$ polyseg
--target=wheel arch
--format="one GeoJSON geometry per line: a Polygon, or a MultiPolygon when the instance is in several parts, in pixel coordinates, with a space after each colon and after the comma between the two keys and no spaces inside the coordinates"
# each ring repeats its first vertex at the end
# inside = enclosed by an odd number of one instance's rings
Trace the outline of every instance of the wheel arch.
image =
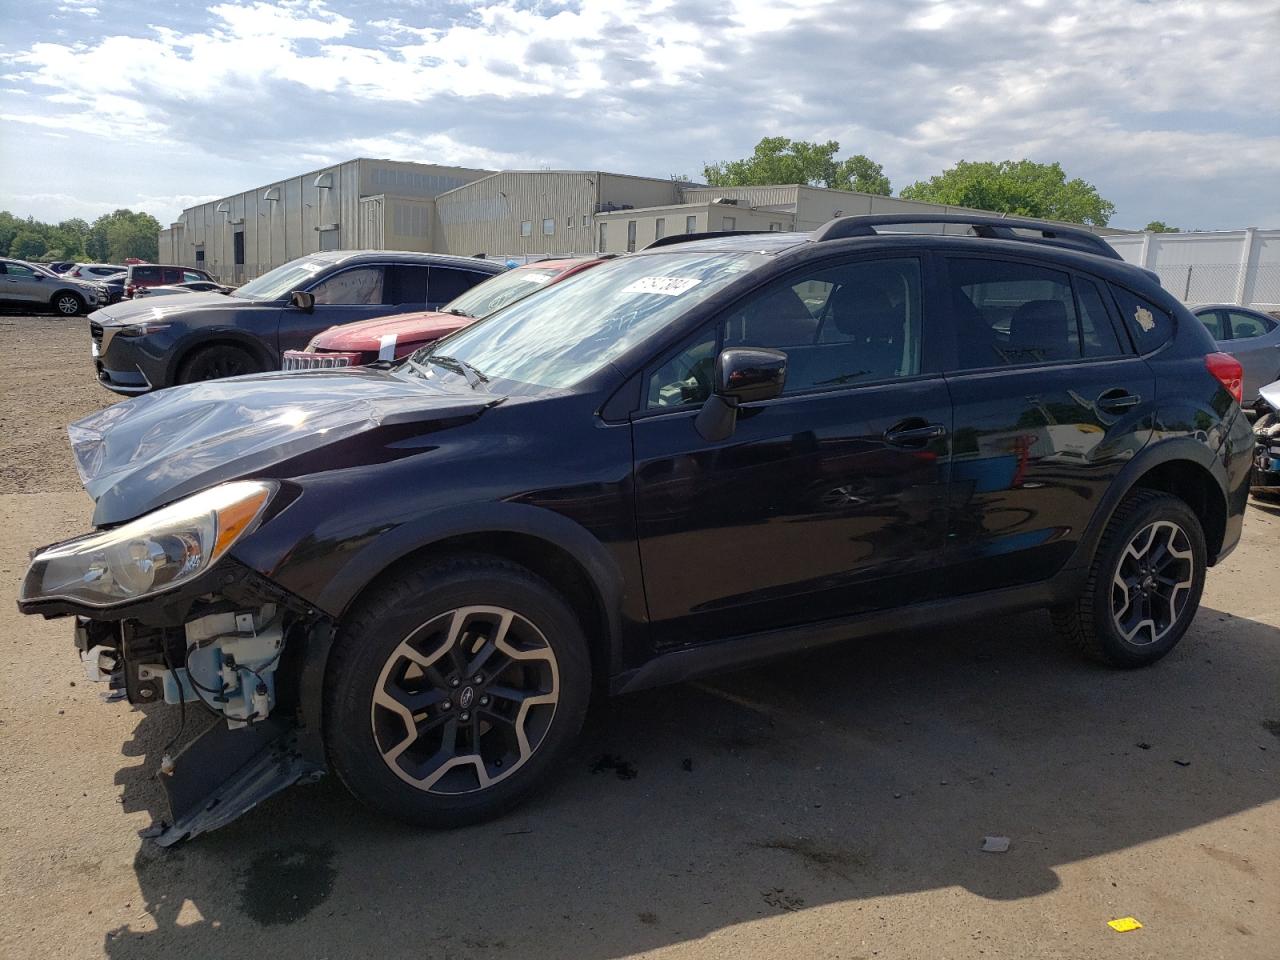
{"type": "Polygon", "coordinates": [[[1106,527],[1121,502],[1136,489],[1153,489],[1173,494],[1188,504],[1200,520],[1204,532],[1209,564],[1215,563],[1225,541],[1228,512],[1228,497],[1222,464],[1204,442],[1188,437],[1176,437],[1156,444],[1143,450],[1123,471],[1111,487],[1091,521],[1084,538],[1087,549],[1083,561],[1090,562],[1106,527]]]}
{"type": "Polygon", "coordinates": [[[82,305],[82,309],[87,311],[92,305],[84,293],[73,288],[67,287],[63,287],[55,290],[48,298],[47,303],[52,308],[59,297],[65,294],[70,294],[76,297],[82,305]]]}
{"type": "Polygon", "coordinates": [[[450,512],[447,517],[433,516],[389,530],[353,556],[328,585],[320,605],[341,620],[374,588],[401,572],[448,557],[464,555],[487,555],[517,563],[541,578],[562,595],[578,617],[589,643],[593,672],[600,683],[621,670],[621,612],[623,575],[604,546],[589,531],[562,515],[526,504],[502,503],[450,512]]]}
{"type": "Polygon", "coordinates": [[[166,374],[166,385],[177,384],[177,378],[184,364],[200,350],[217,346],[233,346],[246,350],[269,371],[278,365],[276,359],[259,338],[234,329],[216,328],[201,332],[196,337],[183,340],[171,353],[166,374]]]}

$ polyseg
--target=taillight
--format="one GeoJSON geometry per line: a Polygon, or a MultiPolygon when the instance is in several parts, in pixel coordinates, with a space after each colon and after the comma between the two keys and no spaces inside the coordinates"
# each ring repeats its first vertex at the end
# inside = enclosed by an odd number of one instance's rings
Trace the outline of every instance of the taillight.
{"type": "Polygon", "coordinates": [[[135,291],[134,284],[130,283],[125,285],[123,292],[123,298],[132,298],[135,291]]]}
{"type": "Polygon", "coordinates": [[[1225,353],[1216,352],[1205,355],[1205,363],[1208,370],[1224,387],[1238,403],[1242,403],[1243,393],[1243,367],[1235,357],[1225,353]]]}

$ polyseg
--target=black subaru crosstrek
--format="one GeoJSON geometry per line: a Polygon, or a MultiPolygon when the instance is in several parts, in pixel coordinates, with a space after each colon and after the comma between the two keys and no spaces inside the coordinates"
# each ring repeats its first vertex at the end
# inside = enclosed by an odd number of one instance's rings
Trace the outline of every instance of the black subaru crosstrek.
{"type": "Polygon", "coordinates": [[[221,825],[287,784],[331,770],[364,802],[413,822],[442,827],[490,818],[529,794],[576,738],[592,692],[621,693],[824,643],[974,615],[1046,607],[1066,641],[1117,667],[1140,667],[1164,657],[1191,626],[1208,568],[1236,547],[1246,503],[1253,437],[1240,408],[1240,367],[1174,298],[1090,233],[1037,222],[987,218],[932,218],[968,235],[906,233],[910,216],[839,218],[813,234],[730,234],[671,238],[567,280],[440,341],[395,367],[258,375],[176,388],[118,404],[70,427],[76,459],[95,506],[95,532],[36,552],[21,591],[23,612],[73,617],[85,669],[136,704],[167,702],[224,718],[162,766],[173,813],[163,844],[221,825]]]}

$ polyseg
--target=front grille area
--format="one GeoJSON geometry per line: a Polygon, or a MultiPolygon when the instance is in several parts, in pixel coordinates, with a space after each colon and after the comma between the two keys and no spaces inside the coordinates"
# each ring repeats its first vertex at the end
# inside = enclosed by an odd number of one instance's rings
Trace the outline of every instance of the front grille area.
{"type": "Polygon", "coordinates": [[[286,371],[294,371],[328,369],[348,367],[359,363],[360,357],[359,353],[311,353],[300,351],[288,351],[284,354],[282,369],[286,371]]]}

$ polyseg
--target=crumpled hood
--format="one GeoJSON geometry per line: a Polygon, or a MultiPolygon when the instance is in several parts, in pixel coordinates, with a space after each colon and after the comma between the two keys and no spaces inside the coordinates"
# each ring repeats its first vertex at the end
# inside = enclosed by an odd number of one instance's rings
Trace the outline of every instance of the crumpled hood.
{"type": "Polygon", "coordinates": [[[282,304],[275,302],[261,302],[233,297],[219,293],[191,292],[183,295],[161,296],[150,299],[145,296],[137,299],[124,300],[96,311],[90,316],[93,321],[107,325],[140,322],[146,320],[158,320],[172,313],[212,310],[258,306],[280,308],[282,304]]]}
{"type": "Polygon", "coordinates": [[[268,373],[174,387],[123,401],[71,424],[68,430],[77,467],[86,490],[96,502],[94,525],[119,523],[218,483],[262,474],[277,465],[382,426],[473,418],[502,399],[489,394],[466,395],[446,392],[428,382],[407,381],[386,371],[355,368],[294,374],[268,373]]]}
{"type": "Polygon", "coordinates": [[[332,327],[317,335],[311,342],[310,348],[328,351],[377,351],[381,349],[383,336],[396,336],[396,357],[402,356],[401,345],[418,344],[428,340],[433,341],[475,322],[475,318],[434,311],[427,311],[381,317],[359,322],[332,327]]]}

